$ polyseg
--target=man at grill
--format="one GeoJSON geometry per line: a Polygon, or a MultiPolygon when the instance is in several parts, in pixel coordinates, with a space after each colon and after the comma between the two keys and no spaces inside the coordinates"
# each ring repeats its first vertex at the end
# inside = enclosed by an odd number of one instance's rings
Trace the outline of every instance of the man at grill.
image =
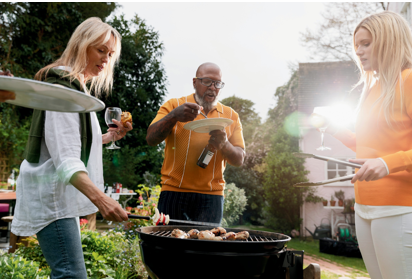
{"type": "Polygon", "coordinates": [[[223,215],[223,193],[225,185],[223,174],[226,163],[236,166],[242,166],[245,156],[242,126],[238,114],[233,109],[218,102],[219,93],[225,84],[221,81],[222,73],[219,67],[213,63],[204,63],[197,69],[193,84],[195,93],[184,97],[168,100],[160,109],[148,129],[146,139],[149,145],[155,146],[165,140],[165,157],[161,171],[161,178],[162,190],[159,200],[158,207],[159,211],[169,215],[173,219],[220,223],[223,215]],[[210,136],[204,133],[198,133],[184,129],[183,126],[189,121],[205,119],[201,112],[203,110],[208,119],[215,118],[227,118],[233,120],[233,123],[222,130],[216,130],[209,132],[210,136]],[[210,161],[200,167],[198,161],[206,145],[208,150],[213,153],[210,161]]]}

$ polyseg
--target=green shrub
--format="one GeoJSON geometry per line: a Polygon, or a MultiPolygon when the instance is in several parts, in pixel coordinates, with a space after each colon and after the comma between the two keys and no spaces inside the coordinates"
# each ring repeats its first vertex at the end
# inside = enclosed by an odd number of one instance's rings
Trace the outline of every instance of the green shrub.
{"type": "Polygon", "coordinates": [[[83,249],[84,257],[88,277],[93,278],[103,278],[107,276],[111,277],[115,275],[115,270],[112,268],[118,265],[120,261],[116,257],[116,244],[114,240],[121,241],[120,238],[113,239],[104,235],[100,235],[98,232],[86,230],[83,230],[81,236],[82,245],[83,249]]]}
{"type": "Polygon", "coordinates": [[[239,220],[239,216],[246,210],[247,200],[244,189],[240,189],[236,187],[234,183],[230,183],[225,186],[224,195],[224,207],[222,225],[227,226],[233,225],[235,222],[239,220]]]}
{"type": "Polygon", "coordinates": [[[44,279],[48,278],[49,272],[43,270],[39,268],[39,263],[34,261],[30,261],[20,256],[9,254],[0,256],[0,279],[44,279]]]}
{"type": "Polygon", "coordinates": [[[19,245],[18,243],[18,248],[15,252],[15,255],[20,256],[22,257],[39,263],[40,268],[45,269],[49,269],[49,267],[41,249],[40,245],[38,243],[37,238],[33,237],[29,237],[28,239],[27,237],[28,245],[27,247],[21,243],[19,245]]]}

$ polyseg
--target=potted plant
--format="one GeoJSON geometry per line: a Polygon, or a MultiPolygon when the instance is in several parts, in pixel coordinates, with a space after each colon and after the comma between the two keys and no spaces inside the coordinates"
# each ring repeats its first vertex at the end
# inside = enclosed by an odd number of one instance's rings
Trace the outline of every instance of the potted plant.
{"type": "Polygon", "coordinates": [[[322,198],[322,200],[323,206],[327,206],[328,201],[326,199],[322,198]]]}
{"type": "Polygon", "coordinates": [[[335,206],[336,202],[333,195],[331,195],[330,206],[335,206]]]}
{"type": "Polygon", "coordinates": [[[341,191],[335,191],[335,196],[338,200],[338,204],[339,206],[343,206],[344,204],[345,195],[343,191],[344,190],[339,190],[341,191]]]}
{"type": "Polygon", "coordinates": [[[351,212],[351,207],[353,207],[352,200],[353,199],[345,199],[344,202],[344,212],[349,212],[347,213],[351,212]]]}

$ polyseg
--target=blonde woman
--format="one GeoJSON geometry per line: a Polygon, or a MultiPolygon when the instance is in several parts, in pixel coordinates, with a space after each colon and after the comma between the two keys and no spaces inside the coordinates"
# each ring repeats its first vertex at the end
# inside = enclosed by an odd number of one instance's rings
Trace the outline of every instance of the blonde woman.
{"type": "Polygon", "coordinates": [[[363,90],[358,107],[358,114],[356,126],[356,135],[348,130],[328,131],[356,152],[356,160],[350,160],[363,165],[352,180],[355,185],[356,232],[361,252],[369,274],[374,279],[403,279],[412,278],[412,186],[412,36],[407,22],[399,15],[393,12],[385,11],[367,17],[361,21],[354,31],[353,44],[357,62],[361,73],[360,83],[364,84],[363,90]]]}
{"type": "MultiPolygon", "coordinates": [[[[25,152],[25,159],[21,165],[20,172],[17,182],[17,200],[12,230],[15,235],[30,236],[36,234],[45,257],[52,270],[51,278],[87,278],[78,225],[76,218],[94,213],[99,210],[105,219],[117,222],[127,220],[127,215],[117,202],[103,194],[102,144],[110,142],[114,134],[116,141],[132,129],[130,123],[127,129],[114,121],[121,128],[109,129],[108,133],[102,134],[97,117],[95,113],[66,113],[34,110],[29,137],[25,152]]],[[[120,55],[120,34],[109,25],[96,18],[89,18],[77,27],[60,59],[40,70],[36,75],[36,79],[83,91],[88,94],[86,84],[90,82],[90,87],[97,93],[111,91],[114,66],[120,55]]]]}

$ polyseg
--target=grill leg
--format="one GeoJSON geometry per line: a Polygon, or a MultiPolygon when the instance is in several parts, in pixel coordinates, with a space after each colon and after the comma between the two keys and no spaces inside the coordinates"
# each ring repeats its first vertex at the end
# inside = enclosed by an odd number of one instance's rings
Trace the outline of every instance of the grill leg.
{"type": "Polygon", "coordinates": [[[303,274],[303,279],[321,279],[321,272],[320,267],[318,264],[312,263],[304,269],[303,274]]]}

